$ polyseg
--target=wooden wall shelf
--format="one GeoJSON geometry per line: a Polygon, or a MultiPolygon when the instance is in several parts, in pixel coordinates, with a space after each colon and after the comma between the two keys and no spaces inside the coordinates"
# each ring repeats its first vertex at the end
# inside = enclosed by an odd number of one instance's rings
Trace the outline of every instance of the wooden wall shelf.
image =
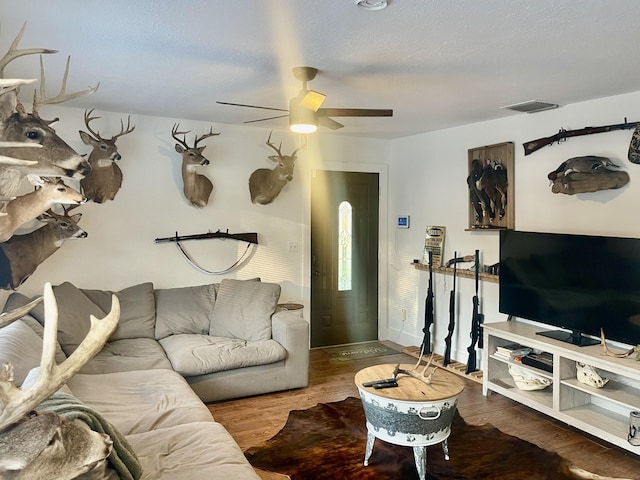
{"type": "MultiPolygon", "coordinates": [[[[461,277],[475,279],[475,271],[463,268],[456,268],[456,276],[461,277]]],[[[489,274],[484,272],[479,272],[479,278],[481,281],[485,281],[493,283],[498,283],[500,278],[496,275],[489,274]]],[[[449,275],[453,275],[454,269],[451,267],[433,266],[433,272],[445,274],[449,275]]],[[[418,263],[413,263],[414,267],[419,270],[429,271],[429,266],[418,263]]]]}

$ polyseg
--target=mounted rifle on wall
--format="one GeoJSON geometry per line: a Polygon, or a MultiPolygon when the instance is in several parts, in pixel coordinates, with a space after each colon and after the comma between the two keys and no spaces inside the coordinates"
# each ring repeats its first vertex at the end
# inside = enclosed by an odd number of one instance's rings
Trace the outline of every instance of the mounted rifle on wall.
{"type": "MultiPolygon", "coordinates": [[[[639,126],[640,122],[628,122],[625,116],[625,122],[621,124],[617,124],[597,127],[586,127],[582,129],[574,130],[569,130],[561,129],[554,135],[523,143],[525,157],[526,156],[546,146],[563,142],[568,138],[608,132],[619,130],[633,129],[639,126]]],[[[630,154],[629,160],[635,163],[640,163],[640,157],[635,155],[633,161],[630,154]]]]}
{"type": "Polygon", "coordinates": [[[173,237],[155,238],[155,244],[162,243],[174,242],[176,246],[186,260],[195,268],[201,272],[207,274],[213,274],[218,275],[227,273],[248,259],[250,251],[250,246],[258,244],[258,233],[235,233],[223,232],[218,229],[215,233],[210,231],[208,233],[179,236],[177,231],[173,237]],[[232,240],[246,242],[247,246],[243,254],[229,267],[220,271],[212,271],[205,269],[197,264],[181,245],[180,241],[197,240],[204,240],[207,239],[230,239],[232,240]]]}

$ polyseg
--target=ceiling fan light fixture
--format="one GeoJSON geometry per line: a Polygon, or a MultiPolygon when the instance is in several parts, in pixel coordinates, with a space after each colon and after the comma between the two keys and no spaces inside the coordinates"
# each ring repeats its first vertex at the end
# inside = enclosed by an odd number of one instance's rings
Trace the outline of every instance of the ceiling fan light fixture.
{"type": "Polygon", "coordinates": [[[302,134],[314,133],[318,127],[318,122],[314,111],[308,109],[301,106],[295,102],[295,98],[290,102],[289,117],[290,130],[296,133],[304,133],[302,134]]]}

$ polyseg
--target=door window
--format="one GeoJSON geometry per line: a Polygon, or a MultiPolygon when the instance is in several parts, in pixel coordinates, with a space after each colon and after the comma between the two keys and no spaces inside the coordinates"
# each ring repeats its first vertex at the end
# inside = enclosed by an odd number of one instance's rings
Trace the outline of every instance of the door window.
{"type": "Polygon", "coordinates": [[[338,220],[339,224],[338,233],[338,291],[350,291],[352,287],[352,237],[353,233],[352,226],[352,207],[349,202],[344,201],[339,204],[338,210],[338,220]]]}

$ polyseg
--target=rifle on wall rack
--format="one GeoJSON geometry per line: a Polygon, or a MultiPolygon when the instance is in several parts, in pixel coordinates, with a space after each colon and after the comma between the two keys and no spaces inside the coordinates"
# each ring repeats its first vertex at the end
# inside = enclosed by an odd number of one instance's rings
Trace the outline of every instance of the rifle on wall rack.
{"type": "Polygon", "coordinates": [[[155,238],[155,243],[178,242],[189,240],[195,240],[212,239],[216,238],[221,239],[230,239],[254,244],[258,244],[258,233],[229,233],[227,228],[227,232],[223,232],[219,230],[215,232],[210,231],[206,233],[200,234],[187,235],[179,236],[177,231],[174,237],[155,238]]]}
{"type": "Polygon", "coordinates": [[[473,303],[473,308],[470,338],[471,336],[471,345],[467,348],[468,352],[468,358],[465,373],[468,374],[477,370],[477,362],[476,343],[478,348],[482,348],[482,344],[481,340],[482,336],[482,331],[483,316],[479,311],[479,298],[478,294],[479,284],[479,250],[475,250],[475,294],[472,301],[473,303]]]}
{"type": "Polygon", "coordinates": [[[530,154],[540,149],[545,146],[551,145],[556,142],[560,143],[571,137],[582,136],[620,130],[633,129],[640,125],[640,122],[627,122],[627,118],[625,116],[625,122],[621,124],[593,127],[586,127],[582,129],[570,130],[560,129],[557,134],[547,137],[540,138],[536,140],[530,141],[523,144],[525,156],[530,154]]]}
{"type": "Polygon", "coordinates": [[[425,301],[425,323],[423,329],[424,336],[420,351],[420,357],[425,354],[432,354],[431,345],[430,328],[434,321],[434,297],[432,277],[433,275],[432,267],[433,257],[433,252],[429,250],[428,254],[429,268],[428,289],[425,301]]]}
{"type": "MultiPolygon", "coordinates": [[[[448,333],[445,339],[445,344],[446,346],[443,359],[443,365],[444,367],[448,366],[451,360],[451,353],[452,339],[453,333],[455,329],[455,311],[456,277],[456,271],[457,263],[453,263],[453,287],[450,293],[449,306],[449,316],[448,333]]],[[[457,256],[457,252],[454,253],[454,258],[458,257],[457,256]]]]}

